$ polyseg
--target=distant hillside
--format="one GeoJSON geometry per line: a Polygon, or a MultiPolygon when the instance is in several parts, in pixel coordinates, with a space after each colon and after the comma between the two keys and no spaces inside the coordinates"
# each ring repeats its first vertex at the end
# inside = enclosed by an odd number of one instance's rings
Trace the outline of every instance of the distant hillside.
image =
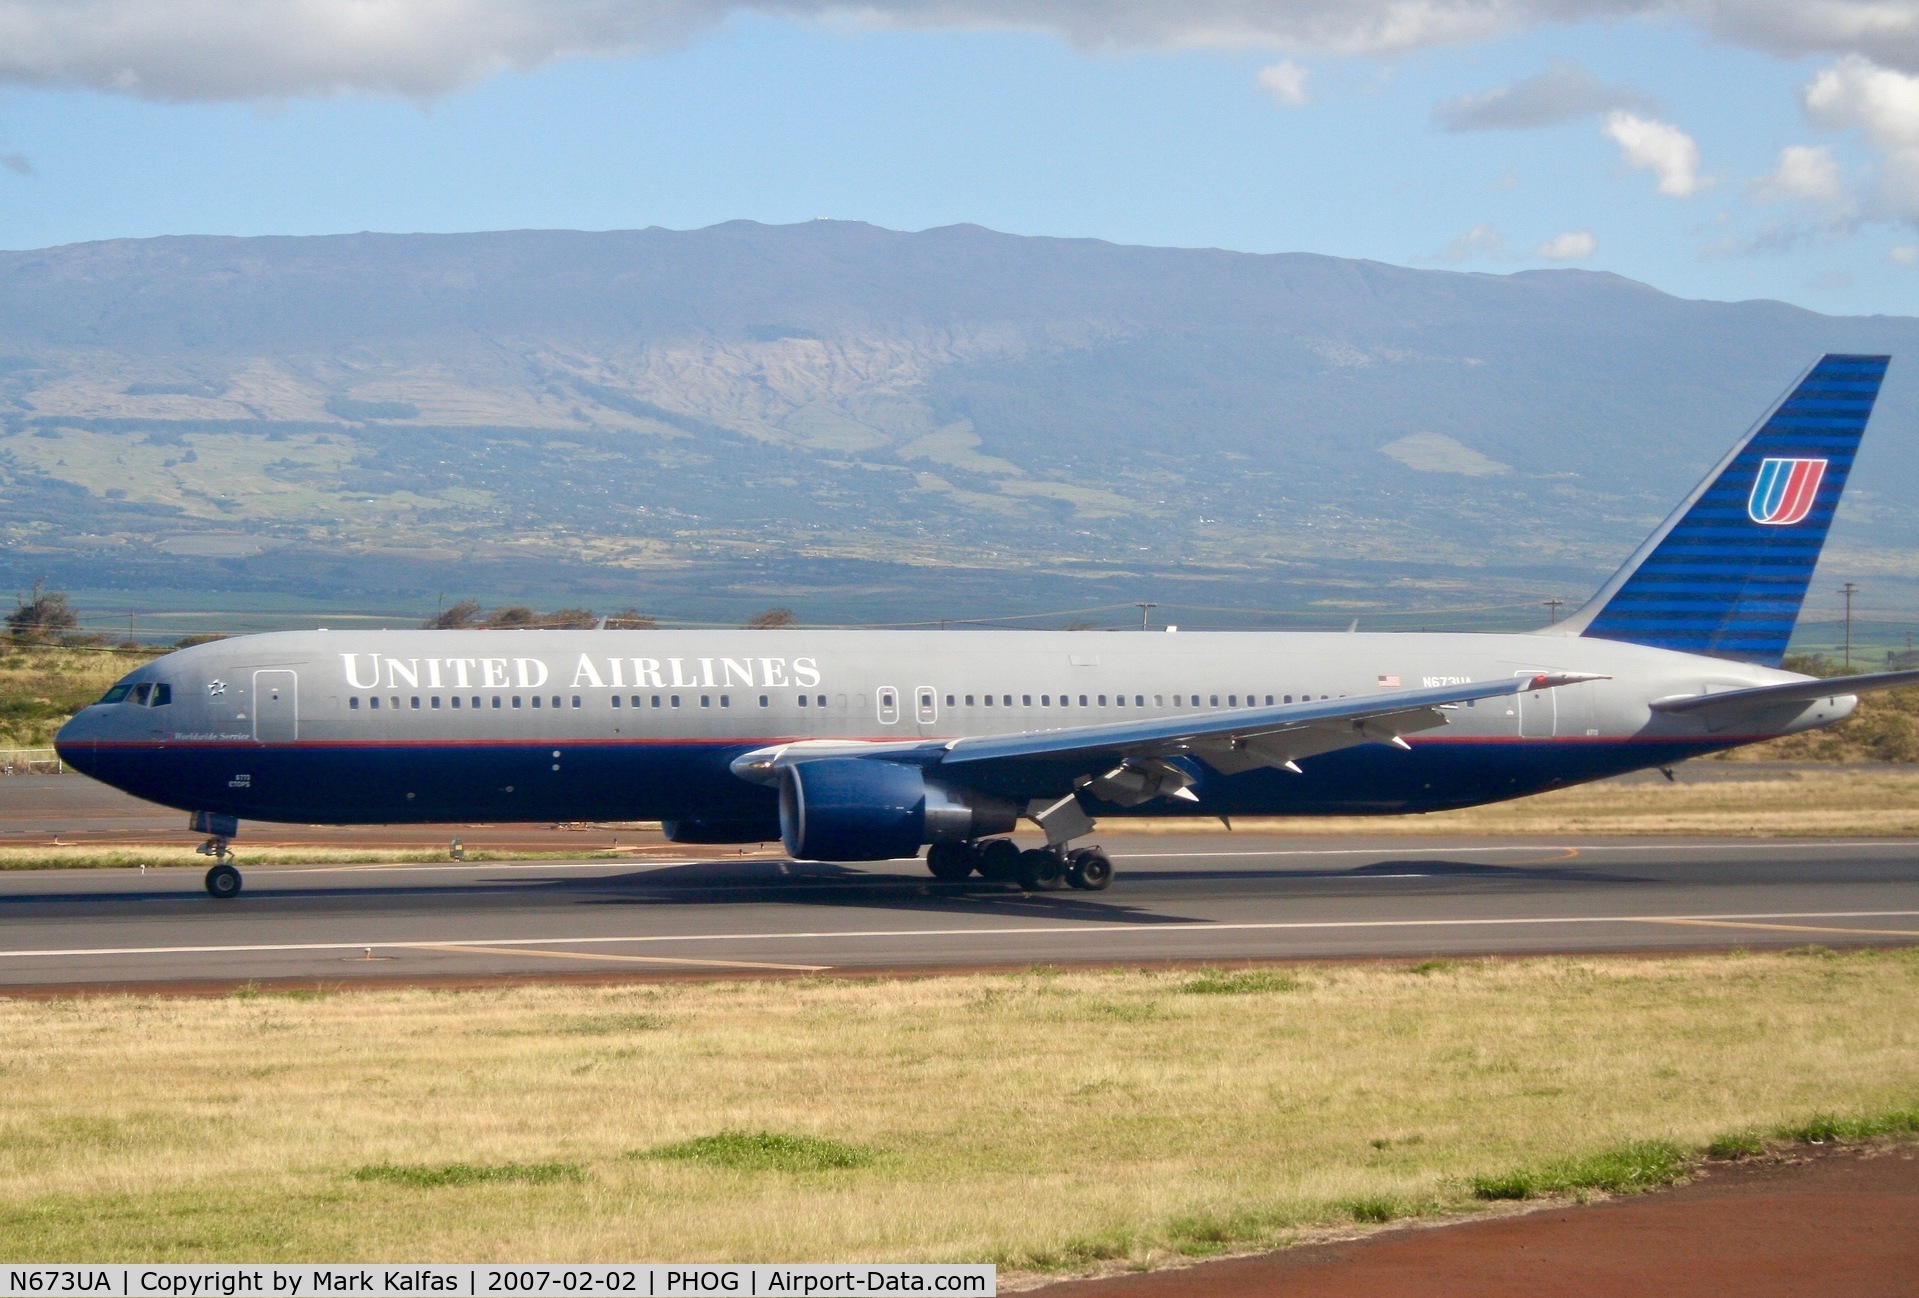
{"type": "Polygon", "coordinates": [[[954,227],[911,234],[824,220],[785,228],[738,222],[699,231],[146,239],[0,255],[0,574],[20,583],[45,575],[127,608],[190,600],[208,592],[405,609],[447,592],[634,604],[701,617],[797,594],[813,616],[904,615],[1112,597],[1368,610],[1584,594],[1805,364],[1825,350],[1890,350],[1898,357],[1834,540],[1846,572],[1883,597],[1919,572],[1918,319],[1825,317],[1774,302],[1686,302],[1612,275],[1570,271],[1462,275],[1322,257],[1123,247],[954,227]]]}

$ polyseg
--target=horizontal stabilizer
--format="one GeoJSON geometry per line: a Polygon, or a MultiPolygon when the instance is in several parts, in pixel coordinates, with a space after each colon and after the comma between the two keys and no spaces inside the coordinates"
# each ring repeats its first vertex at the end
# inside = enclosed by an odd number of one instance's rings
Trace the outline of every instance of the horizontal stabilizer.
{"type": "Polygon", "coordinates": [[[1656,711],[1680,714],[1725,708],[1747,710],[1770,706],[1857,695],[1865,693],[1910,686],[1919,686],[1919,670],[1900,671],[1817,679],[1777,685],[1661,699],[1649,704],[1656,711]]]}

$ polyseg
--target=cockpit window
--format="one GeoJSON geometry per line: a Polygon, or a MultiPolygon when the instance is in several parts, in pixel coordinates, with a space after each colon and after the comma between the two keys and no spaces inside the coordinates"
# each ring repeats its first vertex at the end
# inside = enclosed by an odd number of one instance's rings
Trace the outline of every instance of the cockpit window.
{"type": "Polygon", "coordinates": [[[152,685],[148,683],[140,683],[133,688],[132,702],[137,706],[148,706],[152,685]]]}
{"type": "Polygon", "coordinates": [[[119,683],[112,686],[102,697],[99,701],[102,704],[116,704],[126,699],[132,688],[129,684],[119,683]]]}
{"type": "Polygon", "coordinates": [[[171,684],[157,683],[153,687],[147,706],[156,707],[169,705],[171,701],[171,684]]]}

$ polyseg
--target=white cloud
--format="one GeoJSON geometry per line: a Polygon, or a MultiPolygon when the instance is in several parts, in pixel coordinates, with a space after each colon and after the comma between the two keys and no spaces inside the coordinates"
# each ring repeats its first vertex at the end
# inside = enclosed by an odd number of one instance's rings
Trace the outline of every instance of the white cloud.
{"type": "Polygon", "coordinates": [[[1919,245],[1897,245],[1889,250],[1887,258],[1889,262],[1898,265],[1910,266],[1919,265],[1919,245]]]}
{"type": "Polygon", "coordinates": [[[1845,187],[1840,168],[1830,149],[1824,146],[1794,146],[1783,148],[1775,172],[1755,182],[1754,190],[1763,199],[1795,199],[1826,203],[1838,203],[1845,198],[1845,187]]]}
{"type": "Polygon", "coordinates": [[[1919,223],[1919,77],[1878,66],[1863,57],[1850,56],[1819,72],[1803,90],[1804,111],[1815,124],[1832,129],[1859,129],[1882,155],[1879,196],[1882,213],[1919,223]]]}
{"type": "Polygon", "coordinates": [[[1540,244],[1535,250],[1535,256],[1546,260],[1561,261],[1574,261],[1588,259],[1596,250],[1596,238],[1590,231],[1580,230],[1563,233],[1540,244]]]}
{"type": "Polygon", "coordinates": [[[1480,93],[1463,95],[1434,107],[1433,119],[1447,131],[1458,132],[1499,129],[1525,129],[1547,126],[1616,109],[1654,110],[1650,98],[1633,87],[1607,84],[1575,60],[1558,59],[1538,74],[1480,93]]]}
{"type": "Polygon", "coordinates": [[[1657,178],[1659,193],[1677,197],[1689,197],[1707,184],[1699,175],[1700,155],[1696,144],[1688,134],[1669,124],[1621,110],[1610,113],[1605,120],[1604,132],[1619,144],[1624,162],[1630,167],[1653,172],[1657,178]]]}
{"type": "Polygon", "coordinates": [[[1503,259],[1505,252],[1505,238],[1502,232],[1489,223],[1482,222],[1464,234],[1452,240],[1444,251],[1439,254],[1440,259],[1451,262],[1459,262],[1478,258],[1503,259]]]}
{"type": "Polygon", "coordinates": [[[619,56],[667,48],[719,29],[737,12],[884,27],[1021,30],[1057,36],[1083,49],[1212,48],[1389,56],[1442,44],[1482,41],[1534,27],[1630,17],[1651,21],[1689,20],[1717,39],[1790,57],[1863,55],[1879,67],[1919,73],[1919,7],[1908,0],[1180,0],[640,0],[0,0],[0,82],[93,89],[172,101],[259,100],[363,92],[427,100],[507,69],[524,71],[573,55],[619,56]]]}
{"type": "Polygon", "coordinates": [[[1309,69],[1287,60],[1264,68],[1256,75],[1259,86],[1268,92],[1277,103],[1287,107],[1300,107],[1309,103],[1308,81],[1311,74],[1309,69]]]}

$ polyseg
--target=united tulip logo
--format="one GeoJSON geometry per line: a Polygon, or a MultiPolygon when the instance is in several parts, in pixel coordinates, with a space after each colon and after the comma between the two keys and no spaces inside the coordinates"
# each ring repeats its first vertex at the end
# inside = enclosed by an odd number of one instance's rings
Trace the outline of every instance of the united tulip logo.
{"type": "Polygon", "coordinates": [[[1803,521],[1810,512],[1827,467],[1827,460],[1810,458],[1766,458],[1761,463],[1748,503],[1749,518],[1758,523],[1769,525],[1790,525],[1803,521]]]}

